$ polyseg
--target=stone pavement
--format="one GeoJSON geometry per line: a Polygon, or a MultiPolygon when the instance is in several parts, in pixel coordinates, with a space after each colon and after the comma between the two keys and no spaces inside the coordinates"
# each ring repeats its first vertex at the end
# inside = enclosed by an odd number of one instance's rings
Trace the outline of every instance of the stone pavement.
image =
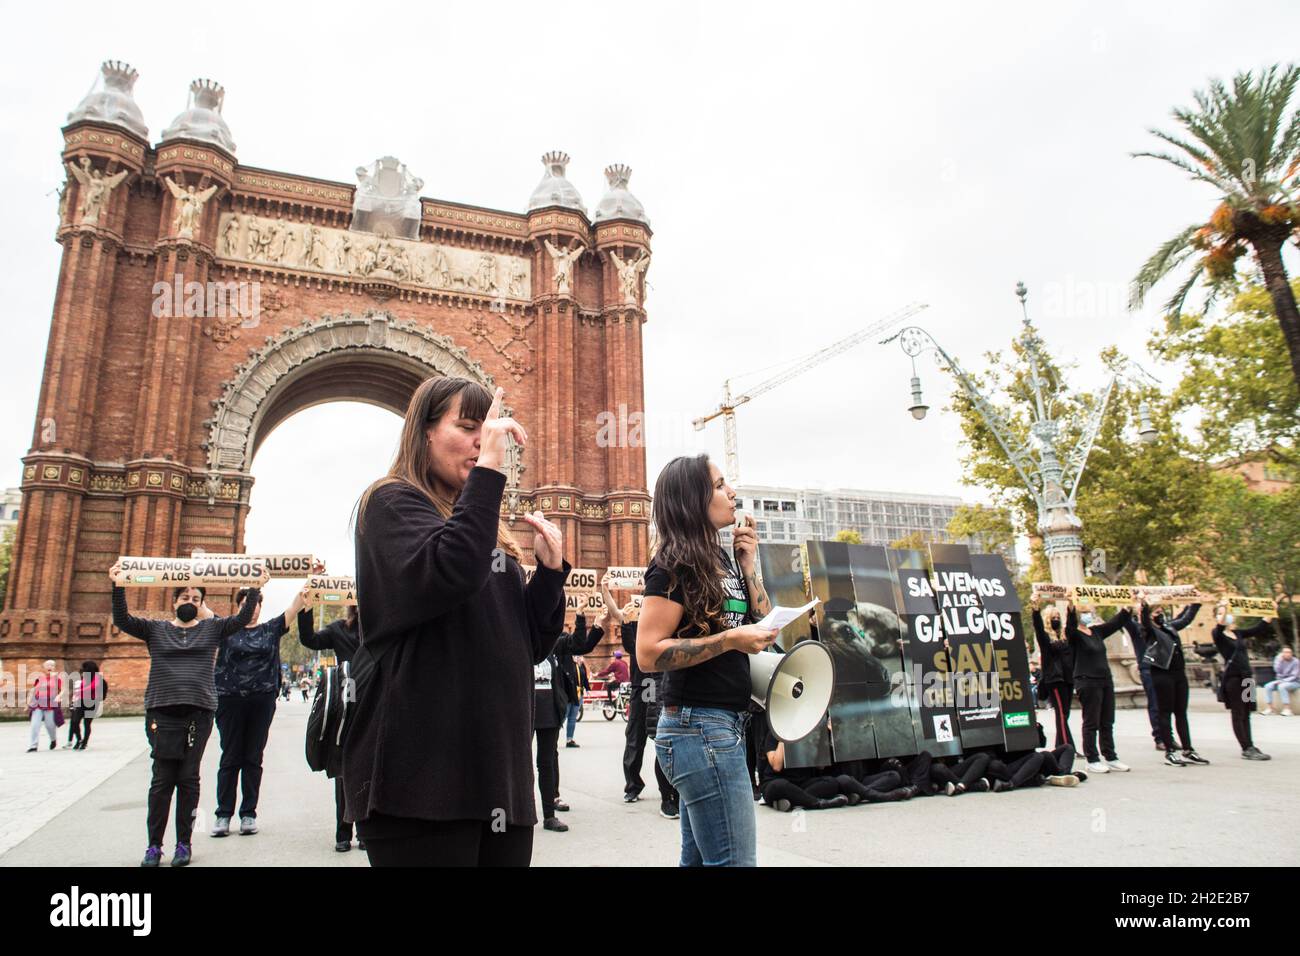
{"type": "MultiPolygon", "coordinates": [[[[1265,763],[1241,761],[1226,711],[1204,690],[1193,691],[1192,735],[1211,765],[1182,769],[1163,766],[1151,744],[1144,710],[1123,710],[1117,715],[1116,734],[1120,755],[1135,771],[1094,777],[1077,789],[1045,788],[1010,793],[917,799],[904,804],[864,806],[820,813],[784,814],[757,807],[760,865],[987,865],[1044,863],[1055,866],[1300,864],[1296,841],[1278,839],[1279,825],[1294,807],[1300,782],[1300,718],[1254,717],[1256,743],[1275,758],[1265,763]]],[[[0,866],[63,865],[117,866],[137,864],[145,846],[145,803],[150,771],[141,717],[99,719],[87,751],[56,750],[27,754],[27,724],[0,722],[0,866]]],[[[308,705],[299,699],[279,703],[266,756],[258,835],[215,840],[201,834],[211,822],[219,747],[215,730],[204,757],[201,814],[194,845],[196,865],[364,866],[365,854],[333,851],[333,792],[331,783],[305,766],[302,743],[308,705]]],[[[534,865],[673,865],[677,857],[678,823],[660,818],[649,757],[642,773],[650,785],[640,803],[623,804],[620,760],[624,722],[606,723],[596,710],[578,726],[579,749],[561,749],[561,792],[570,805],[568,834],[535,831],[534,865]]]]}

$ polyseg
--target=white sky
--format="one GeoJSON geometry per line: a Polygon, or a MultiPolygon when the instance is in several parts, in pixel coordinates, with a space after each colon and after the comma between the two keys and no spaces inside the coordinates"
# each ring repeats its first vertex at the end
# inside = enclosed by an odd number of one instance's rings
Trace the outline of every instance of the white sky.
{"type": "MultiPolygon", "coordinates": [[[[1017,327],[1016,280],[1029,284],[1031,312],[1054,350],[1078,358],[1077,386],[1100,382],[1099,350],[1114,342],[1139,358],[1156,310],[1124,312],[1126,283],[1156,244],[1211,211],[1214,195],[1161,164],[1127,155],[1155,144],[1145,127],[1173,128],[1168,113],[1210,77],[1293,58],[1300,10],[1286,3],[1256,3],[1225,17],[1221,3],[692,4],[524,3],[358,5],[235,3],[191,15],[170,4],[110,16],[104,7],[4,3],[2,14],[15,43],[0,64],[0,176],[8,192],[0,250],[6,377],[0,407],[0,485],[16,485],[31,436],[61,250],[53,240],[62,125],[107,58],[124,59],[141,72],[135,92],[154,141],[185,104],[190,79],[211,76],[226,86],[225,114],[244,164],[352,183],[354,167],[391,152],[425,180],[424,195],[522,212],[552,147],[572,154],[569,177],[592,209],[604,190],[603,166],[625,161],[654,230],[645,348],[649,484],[668,458],[700,449],[722,457],[720,422],[697,434],[688,423],[717,404],[724,378],[813,351],[916,298],[931,304],[921,321],[959,360],[978,369],[984,349],[1004,346],[1017,327]]],[[[956,417],[940,413],[951,387],[928,362],[921,372],[933,413],[920,424],[907,415],[909,367],[898,347],[871,344],[755,400],[739,412],[742,478],[753,483],[873,488],[983,497],[961,482],[956,417]]],[[[247,542],[252,550],[318,550],[338,572],[352,568],[345,523],[356,494],[390,461],[398,418],[374,408],[330,405],[305,411],[280,427],[259,452],[247,542]]]]}

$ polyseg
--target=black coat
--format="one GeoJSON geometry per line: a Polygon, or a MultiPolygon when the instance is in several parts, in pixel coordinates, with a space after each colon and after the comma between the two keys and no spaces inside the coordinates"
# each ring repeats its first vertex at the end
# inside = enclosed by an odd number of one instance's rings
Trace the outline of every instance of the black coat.
{"type": "Polygon", "coordinates": [[[337,620],[327,625],[319,631],[313,629],[313,612],[311,608],[305,608],[299,611],[297,619],[299,641],[304,647],[315,650],[333,650],[339,663],[351,661],[360,645],[360,637],[357,630],[348,628],[345,621],[337,620]]]}
{"type": "MultiPolygon", "coordinates": [[[[584,616],[580,615],[576,617],[574,633],[560,635],[549,657],[552,668],[552,683],[550,696],[555,712],[557,724],[544,723],[548,726],[558,726],[563,724],[570,702],[578,699],[577,682],[577,672],[574,657],[590,653],[600,642],[604,636],[603,630],[597,626],[587,629],[584,616]]],[[[536,694],[536,702],[540,703],[544,695],[536,694]]]]}
{"type": "Polygon", "coordinates": [[[1040,610],[1034,609],[1032,613],[1032,619],[1037,646],[1039,650],[1042,667],[1039,687],[1068,686],[1073,685],[1074,657],[1073,649],[1067,639],[1053,639],[1048,633],[1040,610]]]}
{"type": "Polygon", "coordinates": [[[357,823],[374,815],[419,820],[497,820],[503,810],[507,825],[533,826],[536,822],[533,767],[534,665],[548,657],[562,630],[564,615],[563,585],[571,566],[554,571],[540,563],[527,586],[520,563],[496,549],[505,476],[492,468],[474,466],[448,518],[415,487],[400,481],[376,488],[359,518],[356,536],[356,582],[363,647],[379,662],[360,699],[342,753],[346,819],[357,823]]]}
{"type": "Polygon", "coordinates": [[[1197,603],[1187,606],[1179,616],[1171,621],[1167,617],[1161,625],[1155,622],[1150,612],[1150,606],[1143,604],[1141,610],[1141,635],[1148,645],[1145,657],[1154,659],[1168,654],[1169,662],[1167,668],[1155,663],[1155,670],[1166,670],[1174,672],[1181,672],[1185,670],[1185,662],[1179,632],[1191,624],[1202,606],[1197,603]]]}

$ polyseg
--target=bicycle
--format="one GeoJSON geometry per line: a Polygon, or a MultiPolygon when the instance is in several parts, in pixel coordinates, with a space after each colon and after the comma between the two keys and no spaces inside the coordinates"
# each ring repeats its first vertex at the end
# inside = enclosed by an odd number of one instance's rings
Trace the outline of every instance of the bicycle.
{"type": "Polygon", "coordinates": [[[620,684],[615,699],[611,701],[607,698],[602,704],[602,713],[607,721],[613,721],[616,715],[621,715],[623,720],[627,722],[631,693],[630,683],[625,682],[620,684]]]}

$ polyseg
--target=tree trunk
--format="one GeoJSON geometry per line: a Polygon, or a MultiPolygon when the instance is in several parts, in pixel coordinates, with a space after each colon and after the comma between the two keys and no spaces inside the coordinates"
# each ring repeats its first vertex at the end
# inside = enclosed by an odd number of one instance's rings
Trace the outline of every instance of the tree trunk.
{"type": "Polygon", "coordinates": [[[1253,243],[1257,261],[1260,267],[1289,351],[1295,381],[1300,387],[1300,312],[1289,282],[1281,254],[1282,242],[1269,237],[1257,239],[1253,243]]]}

